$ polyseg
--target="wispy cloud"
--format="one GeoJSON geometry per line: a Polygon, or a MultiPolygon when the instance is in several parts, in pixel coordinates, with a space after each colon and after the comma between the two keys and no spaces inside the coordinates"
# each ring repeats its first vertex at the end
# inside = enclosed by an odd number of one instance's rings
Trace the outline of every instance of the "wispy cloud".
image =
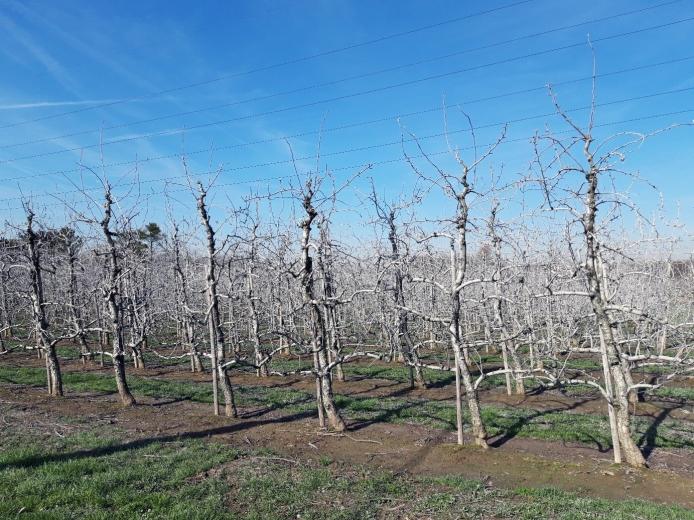
{"type": "Polygon", "coordinates": [[[106,103],[110,103],[120,101],[117,99],[103,99],[99,100],[66,101],[45,101],[9,104],[0,104],[0,110],[17,110],[38,108],[53,107],[78,106],[91,105],[96,105],[106,103]]]}
{"type": "MultiPolygon", "coordinates": [[[[133,71],[131,66],[121,62],[116,58],[122,49],[109,47],[98,30],[89,29],[89,23],[84,23],[78,34],[62,28],[65,23],[78,23],[70,15],[70,10],[58,9],[59,13],[64,16],[63,23],[56,23],[56,18],[50,19],[46,17],[47,8],[40,12],[36,9],[32,9],[18,2],[9,4],[12,9],[30,23],[45,33],[50,32],[62,42],[94,61],[109,68],[116,73],[127,79],[132,83],[148,91],[158,90],[157,86],[133,71]]],[[[85,13],[81,12],[80,16],[84,17],[85,13]]]]}
{"type": "Polygon", "coordinates": [[[77,85],[76,83],[58,60],[56,59],[27,32],[16,24],[8,17],[0,14],[0,23],[6,32],[10,39],[20,45],[34,60],[42,65],[53,77],[57,81],[66,89],[71,92],[77,94],[77,85]]]}

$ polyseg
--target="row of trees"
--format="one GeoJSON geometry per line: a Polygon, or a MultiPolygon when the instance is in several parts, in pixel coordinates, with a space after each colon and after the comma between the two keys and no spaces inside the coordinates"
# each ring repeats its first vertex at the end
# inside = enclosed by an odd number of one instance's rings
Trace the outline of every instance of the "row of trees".
{"type": "Polygon", "coordinates": [[[355,239],[335,232],[340,201],[356,180],[367,176],[368,167],[339,185],[327,170],[297,175],[295,185],[271,194],[251,194],[215,219],[207,198],[215,184],[189,183],[197,214],[171,214],[164,230],[154,223],[138,229],[136,205],[127,210],[117,203],[108,181],[102,177],[103,197],[83,211],[68,205],[69,223],[60,230],[41,224],[29,202],[25,206],[25,220],[0,242],[0,309],[2,350],[35,349],[45,359],[49,394],[63,395],[58,345],[76,345],[84,362],[111,360],[122,404],[136,404],[127,384],[126,362],[145,369],[145,355],[189,358],[191,371],[211,371],[215,414],[221,413],[218,391],[221,387],[226,416],[237,416],[232,380],[235,370],[251,368],[260,377],[283,374],[272,361],[289,354],[308,356],[314,364],[304,375],[314,378],[319,425],[340,431],[347,427],[333,398],[332,381],[345,379],[343,364],[366,358],[404,363],[412,386],[426,387],[424,368],[451,371],[455,376],[458,442],[462,443],[466,408],[474,443],[486,449],[488,437],[479,404],[479,388],[488,377],[503,377],[508,393],[525,393],[527,384],[553,386],[580,384],[594,386],[604,398],[610,421],[615,460],[642,467],[646,462],[632,438],[629,404],[650,390],[693,370],[694,260],[676,251],[675,242],[643,230],[653,228],[616,185],[626,150],[647,136],[624,134],[595,143],[592,113],[586,129],[578,126],[556,105],[572,132],[566,139],[547,133],[533,139],[534,156],[528,171],[508,181],[492,165],[492,157],[505,138],[504,131],[492,146],[477,146],[471,122],[471,157],[451,146],[451,164],[439,164],[422,149],[415,135],[408,136],[404,157],[417,180],[413,193],[388,199],[373,184],[362,202],[368,213],[364,232],[355,239]],[[599,361],[600,370],[578,368],[572,361],[587,358],[599,361]],[[481,358],[492,351],[500,354],[501,364],[490,368],[481,358]],[[433,197],[444,210],[421,210],[433,197]],[[638,222],[642,229],[624,232],[638,222]]]}

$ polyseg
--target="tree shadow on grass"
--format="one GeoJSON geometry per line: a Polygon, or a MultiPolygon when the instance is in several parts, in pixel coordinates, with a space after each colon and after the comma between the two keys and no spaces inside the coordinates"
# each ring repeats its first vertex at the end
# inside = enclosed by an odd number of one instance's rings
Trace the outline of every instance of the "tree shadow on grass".
{"type": "Polygon", "coordinates": [[[455,381],[455,376],[451,371],[451,374],[444,377],[440,377],[433,381],[427,380],[427,388],[433,389],[436,388],[442,388],[446,387],[450,385],[455,381]]]}
{"type": "Polygon", "coordinates": [[[662,409],[653,419],[653,420],[641,437],[637,442],[637,445],[641,447],[644,458],[648,459],[656,447],[656,442],[658,433],[658,429],[665,419],[669,416],[671,409],[662,409]]]}
{"type": "Polygon", "coordinates": [[[245,419],[263,416],[274,411],[281,410],[315,401],[312,395],[307,395],[296,399],[290,402],[280,403],[273,403],[255,410],[241,413],[239,417],[245,419]]]}
{"type": "Polygon", "coordinates": [[[346,380],[345,382],[353,381],[354,382],[378,379],[388,381],[395,381],[400,383],[404,382],[405,375],[401,378],[392,374],[393,368],[395,367],[384,366],[380,367],[372,367],[364,368],[360,367],[350,368],[345,371],[346,380]]]}
{"type": "MultiPolygon", "coordinates": [[[[368,394],[377,390],[388,388],[396,386],[399,386],[403,383],[396,381],[389,380],[391,381],[387,384],[376,384],[371,388],[364,389],[356,391],[343,392],[343,395],[354,396],[368,394]]],[[[409,387],[406,389],[409,391],[409,387]]]]}
{"type": "Polygon", "coordinates": [[[201,439],[243,431],[258,426],[269,424],[283,424],[315,416],[315,411],[308,411],[295,414],[275,417],[263,420],[238,422],[224,426],[157,437],[148,437],[119,444],[115,444],[91,449],[79,450],[70,452],[28,457],[5,464],[0,465],[0,470],[12,468],[32,468],[41,466],[47,463],[64,462],[87,458],[105,456],[126,451],[143,448],[153,444],[193,439],[201,439]]]}
{"type": "MultiPolygon", "coordinates": [[[[399,419],[403,419],[408,417],[403,417],[403,412],[407,410],[423,406],[423,402],[403,402],[392,408],[381,410],[374,417],[363,420],[356,420],[349,425],[349,430],[353,431],[357,431],[379,423],[395,423],[399,419]]],[[[455,425],[453,421],[449,421],[443,418],[426,412],[420,411],[417,415],[416,419],[431,421],[438,424],[436,427],[440,429],[447,430],[454,429],[455,425]]]]}
{"type": "MultiPolygon", "coordinates": [[[[517,436],[523,428],[530,424],[533,420],[556,413],[568,412],[578,407],[588,400],[577,400],[573,403],[569,405],[560,407],[534,411],[534,413],[520,417],[509,426],[504,429],[505,431],[492,440],[489,444],[492,447],[497,448],[502,446],[517,436]]],[[[596,437],[587,432],[586,437],[596,444],[596,448],[602,453],[610,449],[602,444],[596,437]]]]}

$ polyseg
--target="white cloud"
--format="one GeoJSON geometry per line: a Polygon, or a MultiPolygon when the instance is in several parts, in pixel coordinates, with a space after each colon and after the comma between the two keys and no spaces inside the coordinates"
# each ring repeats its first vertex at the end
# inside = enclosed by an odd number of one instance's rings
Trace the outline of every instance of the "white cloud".
{"type": "Polygon", "coordinates": [[[77,94],[77,85],[70,75],[64,68],[59,61],[52,56],[45,48],[38,44],[34,38],[26,31],[17,25],[10,19],[6,16],[0,15],[0,22],[9,37],[23,48],[32,58],[43,66],[53,77],[57,81],[67,90],[73,94],[77,94]]]}
{"type": "Polygon", "coordinates": [[[100,100],[65,101],[44,101],[20,103],[8,104],[0,105],[0,110],[17,110],[38,108],[55,107],[75,106],[94,105],[117,102],[117,99],[104,99],[100,100]]]}

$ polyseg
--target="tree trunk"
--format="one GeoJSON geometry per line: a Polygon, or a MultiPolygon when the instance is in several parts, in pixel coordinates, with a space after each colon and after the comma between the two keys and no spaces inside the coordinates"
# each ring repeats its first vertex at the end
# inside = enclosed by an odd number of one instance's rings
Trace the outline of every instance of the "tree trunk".
{"type": "Polygon", "coordinates": [[[46,347],[46,355],[47,377],[49,390],[49,394],[53,396],[64,396],[62,381],[61,369],[54,345],[51,344],[46,347]]]}
{"type": "Polygon", "coordinates": [[[114,238],[114,233],[110,227],[112,215],[112,206],[113,202],[110,188],[106,187],[103,217],[101,227],[108,246],[107,254],[108,260],[108,286],[104,292],[106,304],[110,319],[110,323],[114,372],[118,390],[121,401],[124,406],[132,406],[136,404],[135,399],[131,393],[127,384],[125,368],[125,354],[122,321],[122,311],[119,300],[120,295],[119,291],[121,271],[116,244],[114,238]]]}
{"type": "Polygon", "coordinates": [[[586,258],[585,269],[591,305],[600,331],[604,352],[603,361],[608,363],[615,394],[614,408],[619,446],[626,462],[632,466],[646,467],[646,460],[631,436],[627,382],[625,374],[628,370],[628,362],[623,358],[615,340],[613,327],[617,327],[611,321],[605,308],[605,296],[601,282],[602,270],[595,225],[598,205],[597,192],[599,172],[589,151],[591,138],[587,137],[583,148],[590,168],[586,173],[587,189],[583,219],[584,234],[586,243],[586,258]]]}
{"type": "Polygon", "coordinates": [[[303,206],[307,217],[301,221],[302,237],[301,247],[302,253],[302,270],[301,281],[304,302],[309,309],[310,317],[311,342],[314,362],[314,371],[316,375],[316,396],[320,425],[325,428],[326,424],[331,430],[344,431],[346,426],[334,402],[332,390],[332,381],[329,374],[326,349],[328,349],[325,326],[322,313],[314,293],[314,279],[313,260],[310,254],[310,240],[312,224],[318,214],[312,204],[313,192],[309,183],[306,187],[307,191],[303,199],[303,206]]]}
{"type": "Polygon", "coordinates": [[[59,363],[55,349],[55,342],[49,338],[49,323],[46,311],[46,304],[44,296],[44,290],[41,260],[41,253],[33,226],[34,212],[26,206],[27,222],[26,232],[29,261],[29,271],[32,290],[30,296],[32,304],[32,312],[38,349],[45,354],[48,393],[52,396],[63,396],[63,391],[61,373],[59,363]]]}
{"type": "Polygon", "coordinates": [[[206,234],[207,252],[207,261],[206,292],[208,309],[207,316],[209,330],[211,355],[213,362],[213,389],[215,396],[215,414],[218,414],[218,403],[216,398],[217,384],[221,385],[225,401],[225,414],[229,417],[238,417],[233,390],[228,372],[223,366],[225,358],[223,325],[221,319],[217,289],[216,264],[215,258],[217,253],[214,230],[211,225],[205,201],[206,194],[200,182],[198,186],[199,192],[197,203],[200,219],[206,234]]]}

